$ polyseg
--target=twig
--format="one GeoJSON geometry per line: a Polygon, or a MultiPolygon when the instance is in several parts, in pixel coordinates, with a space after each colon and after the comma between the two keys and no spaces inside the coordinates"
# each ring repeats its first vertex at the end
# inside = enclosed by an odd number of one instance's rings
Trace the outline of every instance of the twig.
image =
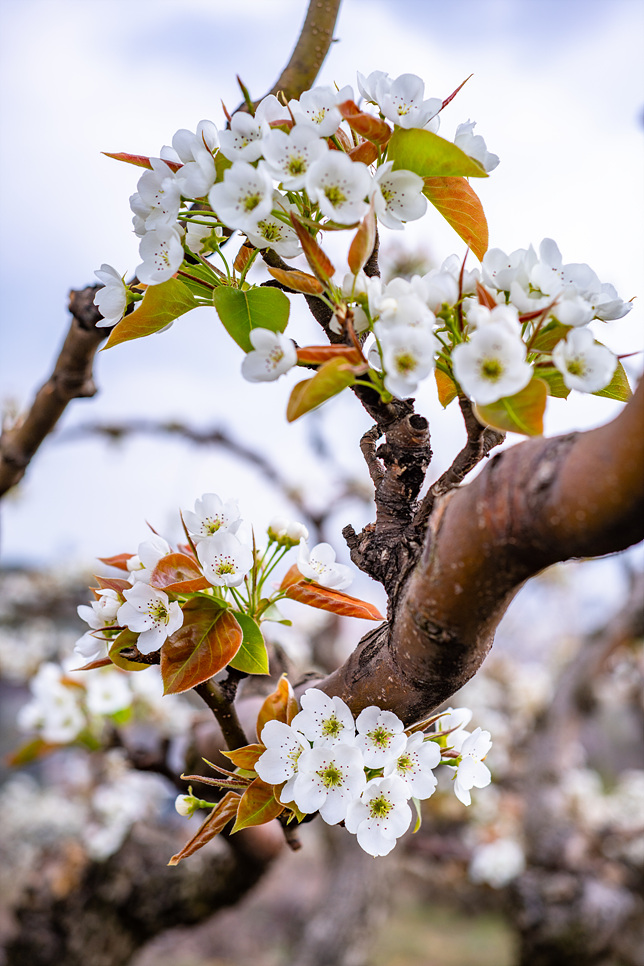
{"type": "Polygon", "coordinates": [[[311,87],[323,63],[333,39],[333,32],[337,18],[341,0],[310,0],[305,20],[299,38],[288,63],[270,92],[276,95],[281,91],[286,99],[297,98],[304,91],[311,87]]]}
{"type": "Polygon", "coordinates": [[[212,711],[220,727],[228,748],[232,750],[247,745],[248,741],[240,722],[233,701],[227,698],[219,684],[212,679],[195,687],[194,691],[200,696],[212,711]]]}

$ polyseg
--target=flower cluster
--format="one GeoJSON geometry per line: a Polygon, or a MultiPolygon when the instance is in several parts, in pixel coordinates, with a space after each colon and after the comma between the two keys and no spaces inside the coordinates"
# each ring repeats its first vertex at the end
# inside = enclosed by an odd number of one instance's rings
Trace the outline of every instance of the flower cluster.
{"type": "MultiPolygon", "coordinates": [[[[631,308],[585,264],[566,264],[552,239],[508,255],[498,249],[487,250],[487,226],[480,202],[464,178],[485,176],[499,164],[470,120],[458,125],[453,142],[437,136],[440,112],[453,98],[425,98],[424,81],[408,73],[394,79],[381,70],[357,78],[363,106],[355,104],[353,88],[315,87],[287,103],[270,94],[255,106],[245,94],[248,109],[234,113],[223,131],[204,119],[194,132],[179,130],[157,158],[114,155],[123,160],[147,164],[131,202],[142,262],[135,271],[143,287],[180,282],[182,309],[214,304],[223,323],[246,353],[241,374],[251,382],[272,381],[298,364],[336,367],[325,371],[323,383],[300,384],[287,416],[291,420],[349,385],[363,382],[387,400],[415,395],[422,380],[435,371],[442,404],[460,395],[470,398],[482,423],[529,433],[540,432],[547,395],[566,396],[572,389],[627,399],[630,388],[616,356],[596,339],[588,324],[621,318],[631,308]],[[281,292],[263,289],[262,299],[272,298],[271,312],[258,313],[240,333],[231,300],[219,293],[253,293],[246,275],[259,252],[269,249],[284,260],[304,253],[314,275],[275,267],[275,256],[267,259],[272,273],[286,290],[317,296],[332,312],[330,327],[347,347],[344,361],[320,351],[308,356],[284,333],[289,309],[281,292]],[[395,231],[425,215],[429,199],[482,260],[481,270],[466,271],[456,255],[423,277],[395,278],[387,284],[363,272],[373,247],[377,223],[395,231]],[[340,281],[319,242],[326,232],[358,227],[347,257],[351,272],[340,281]],[[231,270],[222,247],[234,231],[245,236],[231,270]],[[514,403],[500,415],[494,404],[511,397],[514,403]]],[[[140,286],[128,287],[113,267],[104,264],[96,274],[104,285],[95,297],[105,325],[116,325],[132,302],[141,303],[123,338],[132,338],[151,331],[140,286]]],[[[163,316],[169,324],[177,316],[177,288],[163,316]]]]}
{"type": "Polygon", "coordinates": [[[136,554],[124,553],[101,560],[128,575],[121,577],[97,577],[93,603],[78,607],[79,616],[90,626],[74,646],[85,668],[114,664],[123,670],[142,670],[151,663],[160,663],[166,693],[180,692],[196,686],[230,665],[243,673],[268,673],[268,657],[260,626],[265,621],[283,621],[277,602],[286,596],[315,607],[372,620],[382,620],[380,613],[371,605],[342,593],[352,580],[350,568],[335,561],[335,553],[329,544],[307,545],[308,531],[303,524],[276,516],[269,524],[264,549],[243,535],[243,524],[237,503],[209,492],[181,515],[187,542],[174,548],[156,533],[140,544],[136,554]],[[297,559],[278,585],[269,586],[267,582],[287,553],[297,548],[297,559]]]}
{"type": "MultiPolygon", "coordinates": [[[[312,687],[301,697],[301,709],[288,722],[273,717],[261,727],[260,744],[228,754],[234,763],[242,760],[249,775],[249,760],[243,756],[253,750],[253,771],[277,806],[273,816],[287,811],[300,820],[307,814],[318,813],[327,824],[343,824],[366,852],[374,856],[387,855],[412,822],[411,799],[416,804],[431,797],[438,785],[434,770],[444,758],[454,771],[454,791],[463,804],[470,804],[469,788],[487,786],[492,778],[482,760],[491,747],[490,735],[478,728],[471,735],[463,729],[472,714],[465,709],[450,709],[442,718],[439,714],[415,729],[405,730],[403,723],[393,712],[373,706],[364,709],[355,720],[348,706],[338,697],[331,697],[312,687]],[[440,729],[427,735],[423,729],[442,720],[440,729]]],[[[189,794],[178,797],[175,807],[183,815],[208,804],[189,794]]],[[[244,811],[241,797],[237,815],[244,811]]],[[[219,784],[218,779],[208,779],[211,784],[219,784]]],[[[220,783],[231,788],[230,781],[220,783]]]]}

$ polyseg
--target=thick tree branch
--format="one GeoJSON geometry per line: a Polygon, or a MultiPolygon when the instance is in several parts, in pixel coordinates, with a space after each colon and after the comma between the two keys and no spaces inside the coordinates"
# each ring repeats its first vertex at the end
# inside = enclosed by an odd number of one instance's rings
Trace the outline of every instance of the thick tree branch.
{"type": "Polygon", "coordinates": [[[323,681],[323,690],[343,697],[356,712],[373,703],[397,711],[408,723],[421,718],[450,696],[474,674],[490,649],[497,625],[515,593],[527,579],[553,563],[575,557],[596,556],[625,549],[644,537],[644,380],[630,402],[615,420],[600,429],[548,439],[532,439],[496,456],[477,479],[439,499],[431,516],[423,554],[402,592],[392,625],[370,633],[342,668],[323,681]]]}
{"type": "Polygon", "coordinates": [[[0,497],[9,489],[21,480],[33,456],[47,435],[52,431],[71,399],[93,396],[97,392],[92,373],[93,360],[99,345],[109,335],[109,329],[96,328],[96,322],[102,317],[92,302],[98,287],[92,286],[83,290],[71,292],[69,306],[72,313],[72,321],[52,374],[38,392],[27,415],[12,427],[3,431],[0,437],[0,497]]]}
{"type": "Polygon", "coordinates": [[[280,91],[288,99],[299,97],[301,93],[312,86],[326,56],[333,39],[333,33],[339,10],[341,0],[310,0],[306,16],[301,33],[288,64],[269,93],[277,95],[280,91]]]}

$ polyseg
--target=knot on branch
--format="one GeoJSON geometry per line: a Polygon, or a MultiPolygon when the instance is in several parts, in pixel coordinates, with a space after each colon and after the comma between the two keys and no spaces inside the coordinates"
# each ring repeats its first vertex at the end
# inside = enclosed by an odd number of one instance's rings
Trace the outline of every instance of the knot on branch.
{"type": "MultiPolygon", "coordinates": [[[[94,304],[94,299],[99,286],[89,286],[81,290],[71,290],[69,294],[69,310],[76,320],[82,329],[94,331],[98,322],[102,317],[98,309],[94,304]]],[[[101,339],[107,335],[107,329],[101,333],[101,339]]]]}

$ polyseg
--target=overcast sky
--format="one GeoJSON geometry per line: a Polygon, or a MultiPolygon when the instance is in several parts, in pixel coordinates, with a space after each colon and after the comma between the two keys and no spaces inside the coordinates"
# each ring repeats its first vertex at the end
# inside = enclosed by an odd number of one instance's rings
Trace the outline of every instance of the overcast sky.
{"type": "MultiPolygon", "coordinates": [[[[0,186],[4,228],[0,235],[2,284],[0,362],[0,400],[23,408],[48,373],[67,325],[66,292],[93,282],[93,271],[106,261],[128,275],[139,262],[128,202],[141,172],[100,155],[105,149],[155,155],[179,127],[193,129],[203,117],[222,125],[221,99],[232,109],[239,101],[234,75],[240,74],[255,97],[271,87],[291,52],[307,6],[297,0],[0,0],[1,69],[0,186]]],[[[333,46],[318,82],[355,85],[355,71],[415,72],[426,80],[426,96],[446,97],[468,74],[475,74],[443,115],[441,133],[451,139],[458,123],[471,118],[502,163],[487,181],[476,184],[490,223],[491,246],[510,251],[553,236],[567,261],[587,263],[624,298],[639,297],[628,319],[608,325],[605,340],[620,353],[642,349],[643,232],[642,64],[644,4],[631,0],[344,0],[333,46]]],[[[272,510],[289,506],[255,476],[220,454],[138,437],[117,447],[51,439],[38,454],[22,487],[2,509],[3,560],[89,566],[92,558],[134,548],[145,535],[145,519],[162,529],[206,490],[239,497],[243,514],[264,524],[272,510]]],[[[85,423],[150,415],[227,428],[245,442],[266,448],[295,486],[313,487],[319,502],[334,495],[334,485],[317,468],[305,444],[314,426],[328,437],[344,465],[364,478],[356,442],[369,424],[351,399],[339,401],[285,429],[283,414],[292,376],[269,386],[247,386],[237,375],[242,353],[224,335],[211,310],[199,310],[164,334],[100,354],[96,369],[100,395],[71,405],[61,430],[85,423]]],[[[556,401],[546,422],[549,433],[592,425],[610,418],[620,405],[574,394],[567,403],[556,401]]],[[[461,444],[457,413],[438,411],[429,383],[418,395],[419,409],[431,416],[438,474],[461,444]]],[[[432,211],[407,234],[437,261],[465,247],[432,211]]],[[[346,522],[363,523],[358,506],[338,512],[335,537],[346,522]]],[[[642,369],[638,359],[628,364],[631,374],[642,369]]]]}

